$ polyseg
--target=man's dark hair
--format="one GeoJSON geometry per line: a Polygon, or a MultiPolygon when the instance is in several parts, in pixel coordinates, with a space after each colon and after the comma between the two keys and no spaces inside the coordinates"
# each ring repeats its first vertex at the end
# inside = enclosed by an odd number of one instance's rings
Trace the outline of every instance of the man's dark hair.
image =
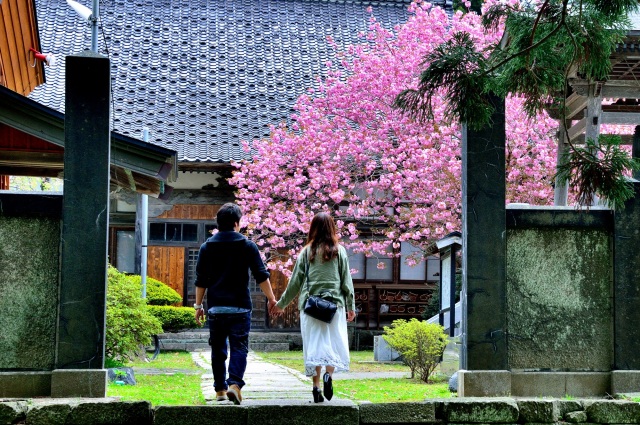
{"type": "Polygon", "coordinates": [[[218,224],[219,231],[225,231],[234,230],[235,223],[239,223],[242,216],[242,212],[239,206],[233,203],[226,203],[221,207],[217,213],[216,219],[218,224]]]}

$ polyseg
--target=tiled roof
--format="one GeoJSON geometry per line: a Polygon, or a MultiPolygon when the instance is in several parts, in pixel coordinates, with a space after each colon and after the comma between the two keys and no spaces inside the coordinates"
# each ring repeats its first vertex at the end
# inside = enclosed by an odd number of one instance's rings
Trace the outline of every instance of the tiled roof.
{"type": "MultiPolygon", "coordinates": [[[[112,62],[113,128],[118,133],[140,139],[143,127],[150,127],[151,143],[176,150],[180,162],[227,162],[248,157],[241,147],[241,141],[269,136],[269,126],[288,119],[298,96],[316,84],[315,77],[324,73],[326,61],[333,56],[325,38],[330,35],[340,44],[359,42],[358,33],[368,27],[369,15],[365,8],[372,6],[375,18],[387,28],[406,21],[408,0],[100,0],[101,27],[98,46],[101,54],[108,54],[112,62]]],[[[90,30],[63,0],[36,0],[42,49],[59,57],[80,52],[90,46],[90,30]]],[[[47,68],[47,82],[35,90],[30,97],[64,113],[64,60],[59,60],[56,66],[47,68]]],[[[90,8],[91,1],[79,0],[90,8]]]]}

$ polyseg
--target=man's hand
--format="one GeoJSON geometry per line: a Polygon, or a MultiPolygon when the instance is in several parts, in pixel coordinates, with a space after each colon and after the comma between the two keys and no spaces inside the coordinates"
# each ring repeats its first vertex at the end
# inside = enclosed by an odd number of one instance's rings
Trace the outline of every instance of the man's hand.
{"type": "Polygon", "coordinates": [[[201,318],[205,317],[204,316],[204,309],[202,308],[195,310],[195,320],[198,325],[202,325],[201,318]]]}
{"type": "Polygon", "coordinates": [[[272,307],[270,314],[273,317],[277,317],[281,316],[284,312],[284,309],[281,308],[275,305],[272,307]]]}
{"type": "Polygon", "coordinates": [[[270,315],[273,309],[276,305],[277,302],[274,297],[274,299],[268,301],[268,311],[270,315]]]}
{"type": "Polygon", "coordinates": [[[347,314],[347,321],[350,322],[354,321],[356,317],[356,312],[354,311],[348,311],[347,314]]]}

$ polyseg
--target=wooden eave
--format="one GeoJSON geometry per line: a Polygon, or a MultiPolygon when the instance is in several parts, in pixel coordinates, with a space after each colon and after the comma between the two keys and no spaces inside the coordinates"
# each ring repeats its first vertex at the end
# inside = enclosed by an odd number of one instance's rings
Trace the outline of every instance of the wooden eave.
{"type": "Polygon", "coordinates": [[[32,92],[37,86],[45,82],[44,66],[42,62],[34,64],[34,57],[29,49],[41,50],[34,0],[3,0],[0,4],[0,85],[25,96],[32,92]]]}
{"type": "MultiPolygon", "coordinates": [[[[135,191],[156,195],[163,194],[166,188],[164,182],[168,179],[172,181],[176,179],[177,169],[176,152],[171,150],[138,140],[115,132],[111,132],[111,174],[113,183],[129,188],[135,187],[135,191]],[[123,175],[128,176],[125,181],[123,175]]],[[[0,86],[0,124],[6,125],[42,141],[64,148],[64,114],[54,110],[0,86]]],[[[0,147],[3,151],[0,161],[0,175],[29,175],[38,169],[40,176],[60,176],[63,169],[63,155],[59,152],[43,152],[39,150],[20,150],[15,147],[3,146],[0,142],[0,147]]]]}

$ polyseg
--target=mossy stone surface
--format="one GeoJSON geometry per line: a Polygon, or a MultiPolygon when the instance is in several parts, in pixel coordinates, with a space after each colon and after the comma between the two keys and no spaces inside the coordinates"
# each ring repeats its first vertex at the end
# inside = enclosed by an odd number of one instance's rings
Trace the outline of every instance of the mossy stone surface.
{"type": "Polygon", "coordinates": [[[573,370],[590,371],[609,371],[613,360],[612,309],[612,253],[611,240],[608,232],[602,229],[579,229],[530,228],[526,229],[512,229],[507,232],[507,314],[510,369],[561,371],[573,370]]]}
{"type": "Polygon", "coordinates": [[[0,293],[0,330],[0,369],[52,370],[54,364],[57,311],[59,283],[60,222],[58,219],[40,218],[25,218],[0,216],[0,293]]]}

